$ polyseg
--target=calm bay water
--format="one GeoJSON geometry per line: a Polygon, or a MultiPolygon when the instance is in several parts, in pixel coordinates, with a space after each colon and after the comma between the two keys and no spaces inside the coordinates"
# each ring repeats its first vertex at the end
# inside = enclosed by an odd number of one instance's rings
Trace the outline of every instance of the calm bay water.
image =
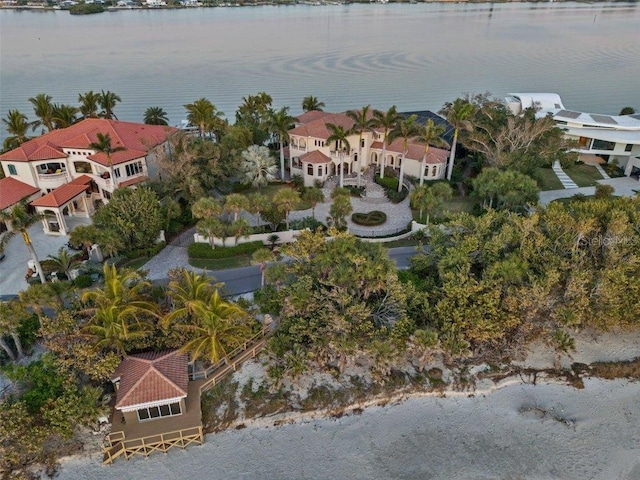
{"type": "Polygon", "coordinates": [[[509,92],[546,91],[559,93],[568,108],[605,113],[617,113],[623,105],[640,106],[640,6],[636,3],[582,4],[578,3],[488,4],[432,4],[313,6],[120,11],[88,16],[73,16],[65,12],[0,11],[0,114],[4,119],[9,109],[17,108],[34,119],[28,98],[44,91],[57,102],[77,104],[78,92],[107,90],[117,92],[123,100],[114,110],[121,120],[140,121],[147,106],[163,106],[174,124],[185,118],[184,104],[205,96],[231,119],[244,96],[264,90],[273,96],[275,106],[290,106],[292,113],[299,113],[302,97],[313,94],[325,102],[328,110],[358,108],[369,103],[381,110],[395,104],[402,110],[436,109],[464,92],[490,92],[499,97],[509,92]]]}

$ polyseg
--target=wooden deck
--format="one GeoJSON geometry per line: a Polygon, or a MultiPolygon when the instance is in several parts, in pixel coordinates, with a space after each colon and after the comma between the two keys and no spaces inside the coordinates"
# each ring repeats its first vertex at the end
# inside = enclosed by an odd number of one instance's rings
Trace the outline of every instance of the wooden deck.
{"type": "Polygon", "coordinates": [[[124,423],[122,413],[114,409],[112,416],[112,432],[106,437],[106,444],[104,448],[103,464],[110,464],[119,456],[124,456],[127,460],[136,455],[147,456],[156,451],[165,452],[174,447],[184,448],[192,444],[202,444],[204,440],[202,428],[201,394],[215,385],[223,378],[231,372],[236,371],[239,366],[247,360],[255,357],[264,346],[269,330],[265,329],[232,352],[221,361],[205,370],[191,373],[188,388],[188,393],[185,401],[187,410],[180,415],[141,422],[134,422],[124,423]]]}

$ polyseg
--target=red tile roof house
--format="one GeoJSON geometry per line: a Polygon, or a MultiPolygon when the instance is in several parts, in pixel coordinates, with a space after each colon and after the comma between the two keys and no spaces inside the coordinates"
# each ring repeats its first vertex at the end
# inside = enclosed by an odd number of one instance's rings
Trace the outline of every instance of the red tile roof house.
{"type": "MultiPolygon", "coordinates": [[[[349,130],[353,125],[353,121],[344,113],[333,113],[314,111],[309,111],[297,117],[295,128],[289,131],[289,146],[284,150],[289,162],[290,176],[299,175],[303,177],[306,186],[312,186],[316,180],[323,182],[332,176],[339,175],[342,162],[345,176],[357,172],[358,164],[358,151],[359,133],[354,133],[347,138],[352,151],[341,156],[335,143],[329,144],[327,140],[331,134],[326,125],[331,123],[349,130]]],[[[409,150],[405,158],[404,174],[418,178],[423,174],[425,180],[435,180],[444,178],[449,151],[429,146],[426,164],[423,171],[422,165],[424,145],[412,139],[409,144],[409,150]]],[[[382,163],[383,140],[384,132],[380,130],[373,132],[364,132],[362,140],[362,171],[371,166],[379,167],[382,163]]],[[[385,165],[400,171],[403,139],[398,139],[387,146],[385,165]]],[[[352,180],[344,184],[353,184],[352,180]]]]}
{"type": "Polygon", "coordinates": [[[54,130],[24,143],[19,147],[0,155],[0,163],[6,177],[14,179],[39,190],[44,196],[31,203],[35,210],[44,215],[43,223],[46,234],[69,234],[65,216],[91,216],[96,202],[107,203],[115,188],[131,186],[142,183],[157,176],[156,160],[159,150],[166,148],[168,138],[176,132],[177,128],[93,118],[83,120],[67,128],[54,130]],[[110,166],[106,155],[91,148],[90,144],[98,142],[97,133],[110,136],[112,147],[124,147],[124,150],[111,154],[115,179],[110,178],[110,166]]]}
{"type": "Polygon", "coordinates": [[[147,352],[128,356],[121,363],[111,377],[116,389],[116,399],[112,419],[112,431],[107,438],[109,446],[105,448],[105,463],[111,463],[114,458],[124,453],[126,458],[138,454],[147,455],[155,451],[165,451],[174,446],[185,447],[192,443],[203,443],[201,416],[199,382],[189,382],[188,363],[188,355],[175,351],[147,352]]]}

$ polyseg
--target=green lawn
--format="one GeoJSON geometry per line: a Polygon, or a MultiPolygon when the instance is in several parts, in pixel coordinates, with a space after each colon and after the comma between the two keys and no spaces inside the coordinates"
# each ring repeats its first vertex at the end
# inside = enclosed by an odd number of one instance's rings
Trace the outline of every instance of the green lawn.
{"type": "Polygon", "coordinates": [[[125,262],[122,264],[121,268],[126,268],[124,267],[134,270],[136,270],[143,266],[143,265],[149,261],[149,258],[145,257],[142,257],[130,260],[129,260],[125,262]]]}
{"type": "MultiPolygon", "coordinates": [[[[478,203],[475,198],[465,197],[453,197],[432,213],[430,220],[431,221],[435,219],[440,219],[445,217],[447,213],[462,213],[460,212],[472,213],[474,206],[478,203]]],[[[418,222],[423,223],[426,221],[426,212],[421,220],[419,216],[419,210],[412,210],[413,219],[418,222]]]]}
{"type": "Polygon", "coordinates": [[[540,188],[540,190],[544,191],[555,190],[559,190],[564,188],[562,184],[555,173],[551,168],[538,168],[537,173],[537,177],[536,179],[540,188]]]}
{"type": "MultiPolygon", "coordinates": [[[[245,195],[252,193],[260,193],[266,196],[269,200],[273,200],[273,198],[277,192],[283,189],[290,189],[291,187],[285,184],[270,184],[262,188],[260,192],[257,188],[252,188],[242,193],[245,195]]],[[[302,201],[299,206],[294,210],[305,210],[311,208],[311,204],[307,202],[302,201]]]]}
{"type": "Polygon", "coordinates": [[[211,271],[212,270],[222,270],[227,269],[247,266],[251,265],[251,255],[242,255],[240,256],[218,259],[205,259],[189,258],[189,264],[194,267],[211,271]]]}
{"type": "Polygon", "coordinates": [[[597,185],[597,180],[602,180],[602,176],[593,165],[581,164],[577,164],[563,170],[579,187],[585,187],[597,185]]]}

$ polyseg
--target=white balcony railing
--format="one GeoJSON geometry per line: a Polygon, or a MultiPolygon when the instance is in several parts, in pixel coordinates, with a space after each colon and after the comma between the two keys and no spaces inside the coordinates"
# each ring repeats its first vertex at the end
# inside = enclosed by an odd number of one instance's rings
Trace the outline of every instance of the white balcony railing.
{"type": "Polygon", "coordinates": [[[60,173],[42,174],[38,174],[38,183],[41,188],[56,188],[63,185],[69,181],[69,177],[68,177],[66,172],[62,172],[60,173]]]}

